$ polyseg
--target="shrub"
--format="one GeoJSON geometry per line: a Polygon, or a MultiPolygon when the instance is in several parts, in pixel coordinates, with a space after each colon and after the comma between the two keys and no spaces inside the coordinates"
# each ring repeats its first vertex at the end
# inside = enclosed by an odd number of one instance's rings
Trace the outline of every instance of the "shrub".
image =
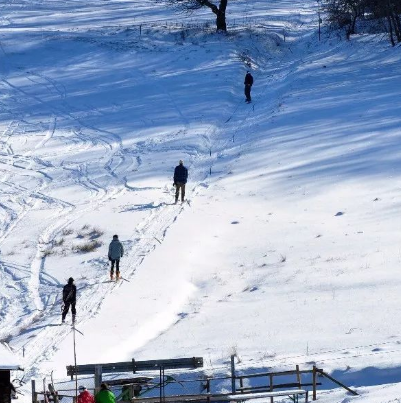
{"type": "Polygon", "coordinates": [[[82,244],[73,246],[73,251],[77,253],[88,253],[94,251],[100,247],[101,245],[102,247],[102,242],[100,242],[96,240],[92,241],[89,241],[82,244]]]}

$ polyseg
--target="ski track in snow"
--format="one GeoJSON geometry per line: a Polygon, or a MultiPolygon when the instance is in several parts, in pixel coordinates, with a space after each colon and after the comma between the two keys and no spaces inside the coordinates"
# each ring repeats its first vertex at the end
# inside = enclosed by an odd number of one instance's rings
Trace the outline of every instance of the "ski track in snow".
{"type": "MultiPolygon", "coordinates": [[[[59,292],[48,295],[40,292],[46,277],[44,251],[47,245],[51,243],[60,231],[85,213],[103,204],[129,187],[125,176],[120,179],[120,175],[135,165],[139,168],[141,161],[138,157],[134,159],[123,151],[121,139],[111,133],[103,133],[93,127],[89,127],[78,118],[72,118],[82,128],[74,133],[80,142],[92,146],[102,145],[104,152],[104,168],[109,175],[124,185],[123,189],[111,191],[101,185],[91,178],[87,162],[75,164],[75,168],[61,162],[61,168],[70,171],[76,182],[90,191],[92,200],[87,207],[83,209],[44,195],[45,190],[53,181],[52,177],[44,172],[40,173],[45,178],[36,189],[25,191],[30,200],[37,198],[49,205],[56,204],[57,210],[49,220],[52,224],[40,234],[36,248],[36,253],[30,264],[30,278],[27,284],[19,283],[19,294],[28,293],[33,303],[31,315],[22,322],[13,325],[5,321],[4,328],[14,328],[10,334],[1,336],[8,341],[18,339],[19,332],[25,333],[28,326],[31,334],[34,325],[44,323],[36,328],[37,335],[29,343],[29,352],[25,358],[28,367],[43,356],[43,351],[51,351],[55,339],[60,340],[68,334],[70,330],[58,326],[54,327],[54,317],[59,323],[59,292]],[[86,128],[94,131],[95,135],[86,134],[86,128]]],[[[146,238],[138,241],[135,248],[135,253],[128,258],[128,266],[132,269],[126,276],[131,276],[144,257],[155,247],[156,237],[161,238],[171,224],[176,219],[177,213],[171,213],[169,207],[155,209],[146,221],[137,228],[133,235],[146,234],[146,238]]],[[[9,126],[6,141],[2,142],[5,155],[16,157],[25,164],[15,163],[12,158],[12,165],[33,175],[38,175],[37,162],[42,166],[43,172],[50,164],[43,164],[39,158],[35,157],[35,150],[40,150],[52,139],[57,127],[57,120],[62,114],[55,108],[45,136],[31,150],[16,156],[7,141],[13,137],[13,127],[18,127],[22,133],[24,122],[13,121],[9,126]]],[[[111,292],[119,283],[111,287],[107,284],[100,284],[83,293],[80,300],[91,301],[79,309],[83,316],[92,315],[99,309],[104,295],[111,292]]],[[[5,241],[8,235],[34,206],[24,203],[21,210],[17,212],[13,203],[13,208],[1,205],[7,213],[6,225],[1,234],[1,242],[5,241]]],[[[3,181],[12,184],[14,175],[19,173],[9,168],[9,161],[1,160],[6,166],[3,181]]],[[[12,185],[17,196],[14,201],[17,206],[23,188],[12,185]]],[[[153,144],[144,143],[140,146],[147,151],[152,147],[159,147],[159,143],[153,144]]],[[[57,85],[54,81],[45,80],[51,83],[47,88],[55,89],[57,85]]],[[[7,264],[0,262],[5,274],[7,275],[7,264]]],[[[12,89],[18,92],[18,88],[5,81],[12,89]]],[[[65,100],[65,93],[57,90],[58,94],[65,100]]],[[[6,316],[13,318],[14,314],[9,314],[5,308],[6,316]]],[[[5,278],[4,283],[11,283],[12,279],[5,278]]],[[[37,102],[42,101],[35,96],[37,102]]],[[[182,118],[182,113],[176,108],[182,118]]]]}
{"type": "MultiPolygon", "coordinates": [[[[149,216],[139,224],[132,234],[131,239],[136,245],[128,253],[124,263],[127,269],[123,271],[127,279],[131,279],[134,275],[136,269],[146,257],[165,237],[169,227],[174,223],[180,213],[188,204],[178,206],[172,210],[170,204],[170,196],[165,196],[159,203],[159,207],[154,208],[149,216]]],[[[61,340],[69,334],[70,329],[60,326],[54,326],[60,322],[59,308],[60,300],[57,295],[53,300],[53,306],[47,305],[45,310],[51,313],[46,315],[48,325],[43,327],[35,338],[35,345],[33,349],[30,343],[26,359],[27,363],[36,363],[41,359],[45,359],[54,347],[54,340],[61,340]],[[43,356],[43,351],[49,352],[43,356]]],[[[96,283],[86,290],[79,290],[80,296],[80,301],[87,301],[82,305],[80,303],[80,317],[90,318],[97,313],[101,306],[105,297],[115,289],[124,283],[120,282],[112,284],[96,283]]],[[[119,171],[121,166],[126,165],[126,159],[130,160],[128,167],[138,162],[140,167],[140,161],[122,156],[117,164],[112,169],[115,153],[104,167],[113,177],[117,177],[116,171],[119,171]]],[[[149,152],[153,148],[159,148],[160,144],[152,140],[140,144],[140,150],[149,152]]],[[[205,178],[208,174],[198,170],[193,166],[191,172],[191,177],[198,177],[205,178]]],[[[80,174],[79,179],[85,178],[87,182],[93,184],[92,189],[98,192],[98,186],[88,179],[88,175],[80,174]]],[[[196,196],[198,185],[204,182],[192,185],[191,193],[192,197],[196,196]]],[[[188,152],[195,152],[198,150],[190,148],[188,152]]],[[[68,224],[62,224],[59,228],[64,228],[68,224]]],[[[53,239],[59,231],[55,231],[55,235],[48,239],[53,239]]],[[[34,371],[27,374],[34,375],[34,371]]],[[[69,222],[74,221],[70,218],[69,222]]],[[[82,210],[79,215],[82,216],[82,210]]]]}
{"type": "MultiPolygon", "coordinates": [[[[0,257],[0,266],[4,283],[13,285],[24,298],[31,313],[24,321],[15,323],[14,318],[19,309],[10,305],[4,297],[0,299],[4,329],[0,334],[1,338],[16,345],[29,334],[25,359],[27,368],[26,376],[35,375],[34,365],[50,356],[56,347],[54,340],[61,340],[69,334],[71,328],[58,325],[60,320],[60,284],[46,272],[46,259],[44,252],[62,231],[87,213],[104,205],[109,201],[125,192],[135,192],[139,189],[130,185],[126,173],[134,168],[140,172],[143,154],[164,150],[176,150],[167,145],[170,139],[165,135],[134,143],[129,149],[125,148],[122,140],[117,134],[89,124],[74,111],[74,105],[70,105],[65,87],[57,81],[42,74],[27,72],[19,77],[20,81],[44,88],[50,97],[56,96],[62,102],[50,106],[41,98],[28,92],[10,79],[3,78],[1,82],[17,106],[21,104],[21,99],[26,98],[46,108],[48,119],[40,124],[48,126],[46,130],[37,125],[36,130],[41,133],[35,145],[19,155],[12,144],[14,137],[22,137],[25,143],[29,141],[29,124],[11,110],[3,110],[10,121],[0,140],[0,167],[3,183],[7,185],[10,200],[6,203],[0,200],[0,207],[5,217],[0,232],[0,247],[22,220],[40,204],[52,211],[45,229],[38,236],[34,255],[25,270],[28,275],[17,281],[7,257],[7,263],[0,257]],[[57,171],[65,172],[75,183],[89,192],[88,202],[78,205],[46,195],[47,189],[57,186],[57,171]],[[76,148],[80,150],[98,149],[96,165],[90,160],[78,162],[62,158],[58,165],[40,156],[40,152],[46,149],[56,138],[67,146],[66,156],[76,148]],[[73,129],[73,135],[58,134],[58,123],[67,120],[73,129]],[[21,174],[35,179],[37,183],[33,189],[23,187],[18,179],[21,174]],[[94,174],[100,166],[108,177],[108,184],[99,183],[94,174]]],[[[190,154],[191,186],[189,197],[196,197],[197,193],[204,190],[209,175],[207,167],[212,167],[226,155],[227,151],[241,155],[245,150],[239,150],[249,134],[250,126],[247,122],[257,104],[242,108],[236,101],[220,120],[212,123],[202,136],[203,146],[180,147],[180,151],[190,154]],[[236,139],[227,138],[225,131],[234,133],[236,139]],[[212,149],[212,156],[207,151],[212,149]]],[[[137,268],[165,237],[170,227],[188,204],[174,207],[170,206],[171,196],[162,194],[149,214],[132,232],[125,264],[128,268],[125,274],[129,280],[134,276],[137,268]]],[[[80,317],[90,318],[98,311],[105,296],[121,286],[122,282],[111,284],[97,282],[78,290],[80,297],[80,317]]],[[[179,107],[171,94],[161,84],[156,85],[177,113],[182,127],[180,135],[184,137],[191,129],[191,121],[179,107]]],[[[285,81],[296,66],[289,66],[284,76],[282,68],[271,72],[271,82],[285,81]]],[[[138,68],[135,73],[147,82],[152,79],[138,68]]],[[[231,168],[228,163],[226,172],[231,168]]]]}
{"type": "MultiPolygon", "coordinates": [[[[0,204],[6,215],[0,234],[0,244],[4,242],[9,234],[23,219],[25,215],[35,207],[35,200],[40,200],[52,208],[56,207],[56,212],[50,218],[51,225],[47,227],[39,237],[36,248],[36,253],[31,262],[30,269],[30,280],[26,283],[22,281],[19,285],[19,294],[24,295],[28,293],[33,305],[27,303],[33,313],[22,323],[17,322],[17,326],[12,325],[15,317],[19,315],[4,313],[6,319],[3,323],[2,337],[9,340],[11,335],[18,335],[18,329],[24,329],[29,325],[38,321],[38,311],[42,316],[56,300],[55,295],[48,297],[40,292],[41,285],[41,279],[45,271],[45,259],[43,255],[44,249],[64,227],[89,210],[103,203],[118,193],[114,190],[109,191],[90,178],[90,174],[86,163],[79,164],[76,170],[77,182],[86,188],[90,189],[92,195],[95,199],[85,208],[72,214],[76,207],[66,202],[45,195],[46,188],[53,183],[52,177],[44,172],[51,164],[45,163],[35,155],[36,150],[42,150],[54,135],[57,128],[57,116],[66,117],[64,112],[54,108],[46,134],[33,148],[17,156],[9,143],[16,131],[23,134],[25,121],[18,121],[18,117],[14,116],[3,135],[1,155],[7,157],[1,159],[3,175],[2,181],[10,186],[12,199],[11,207],[1,203],[0,204]],[[24,175],[36,177],[42,177],[36,189],[27,189],[15,184],[13,179],[18,175],[21,169],[24,175]],[[5,334],[12,328],[11,334],[5,334]],[[42,166],[39,170],[38,165],[42,166]]],[[[94,145],[101,144],[106,153],[105,159],[111,161],[116,152],[114,144],[121,149],[121,140],[115,135],[110,141],[106,136],[101,137],[96,133],[97,139],[80,132],[80,141],[94,145]]],[[[60,90],[56,82],[38,75],[32,76],[29,72],[28,79],[38,85],[43,84],[52,93],[56,93],[62,99],[66,98],[64,90],[60,90]]],[[[7,81],[3,80],[17,95],[21,92],[28,97],[27,93],[7,81]]],[[[118,179],[113,169],[109,168],[109,174],[118,179]]],[[[14,280],[6,277],[3,283],[10,283],[14,280]]],[[[5,275],[7,272],[5,263],[1,262],[5,275]]],[[[35,101],[42,102],[38,97],[34,96],[35,101]]],[[[62,162],[59,166],[64,169],[62,162]]],[[[79,123],[79,119],[73,119],[79,123]]],[[[70,170],[69,166],[64,168],[70,170]]]]}

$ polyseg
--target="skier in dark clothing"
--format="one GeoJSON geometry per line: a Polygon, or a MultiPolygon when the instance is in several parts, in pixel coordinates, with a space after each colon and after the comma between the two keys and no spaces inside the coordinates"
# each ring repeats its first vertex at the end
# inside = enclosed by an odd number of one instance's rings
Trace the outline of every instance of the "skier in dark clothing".
{"type": "Polygon", "coordinates": [[[64,306],[62,312],[62,323],[65,323],[65,319],[71,305],[72,319],[72,323],[75,323],[76,311],[75,304],[76,306],[76,287],[74,284],[74,278],[70,277],[67,284],[64,286],[63,291],[63,300],[64,306]]]}
{"type": "Polygon", "coordinates": [[[174,183],[173,183],[176,188],[175,197],[175,204],[178,202],[179,194],[181,188],[181,200],[183,203],[185,196],[185,186],[187,182],[188,175],[188,171],[186,167],[183,165],[183,161],[181,160],[180,159],[178,167],[177,165],[174,172],[174,183]]]}
{"type": "Polygon", "coordinates": [[[250,103],[251,101],[251,88],[253,84],[253,77],[249,71],[247,71],[246,75],[244,80],[245,90],[244,90],[246,98],[246,102],[250,103]]]}
{"type": "Polygon", "coordinates": [[[124,253],[123,245],[122,244],[119,240],[117,235],[113,235],[113,239],[110,244],[109,246],[108,257],[111,262],[110,277],[111,280],[115,279],[114,278],[114,265],[116,265],[116,280],[119,280],[120,276],[120,270],[119,266],[120,260],[124,253]]]}

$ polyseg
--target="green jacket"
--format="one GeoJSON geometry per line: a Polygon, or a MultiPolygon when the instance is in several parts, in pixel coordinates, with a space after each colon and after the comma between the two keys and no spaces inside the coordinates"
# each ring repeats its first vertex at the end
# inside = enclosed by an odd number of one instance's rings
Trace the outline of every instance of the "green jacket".
{"type": "Polygon", "coordinates": [[[115,395],[109,390],[102,389],[96,394],[95,398],[95,402],[98,403],[114,403],[116,402],[115,395]]]}

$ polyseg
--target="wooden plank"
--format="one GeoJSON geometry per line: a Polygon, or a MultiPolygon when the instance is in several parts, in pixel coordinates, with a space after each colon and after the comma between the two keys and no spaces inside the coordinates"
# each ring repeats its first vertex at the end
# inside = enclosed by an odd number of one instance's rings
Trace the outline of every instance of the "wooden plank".
{"type": "Polygon", "coordinates": [[[161,366],[165,369],[174,369],[187,368],[191,369],[203,367],[203,357],[192,357],[190,358],[168,359],[141,361],[136,361],[134,360],[126,362],[107,363],[97,364],[86,364],[74,366],[73,365],[67,366],[67,375],[72,376],[76,374],[82,375],[95,374],[95,365],[101,365],[102,367],[103,373],[126,372],[147,371],[153,371],[158,370],[161,366]]]}
{"type": "Polygon", "coordinates": [[[195,368],[203,367],[203,357],[192,357],[190,358],[168,359],[155,360],[139,361],[134,361],[135,365],[134,370],[137,371],[156,370],[161,367],[165,369],[195,368]]]}
{"type": "MultiPolygon", "coordinates": [[[[257,373],[246,375],[240,375],[243,376],[245,378],[250,378],[259,377],[268,376],[271,374],[274,376],[281,376],[288,375],[292,375],[296,374],[296,371],[292,370],[288,370],[290,371],[272,372],[257,373]]],[[[313,370],[300,370],[299,373],[302,374],[312,374],[313,372],[313,370]]]]}
{"type": "Polygon", "coordinates": [[[151,377],[137,376],[139,377],[131,378],[124,378],[113,380],[108,380],[107,383],[109,386],[126,385],[142,385],[146,384],[147,385],[155,378],[151,377]]]}
{"type": "Polygon", "coordinates": [[[257,399],[261,398],[274,397],[287,396],[291,395],[292,396],[304,395],[308,392],[307,391],[302,389],[291,389],[293,390],[288,390],[272,392],[256,393],[247,394],[231,395],[226,397],[230,401],[243,401],[257,399]]]}
{"type": "Polygon", "coordinates": [[[320,370],[315,370],[332,381],[345,389],[350,392],[353,396],[359,395],[357,392],[351,389],[326,373],[324,371],[320,370]]]}
{"type": "MultiPolygon", "coordinates": [[[[302,395],[308,393],[304,390],[300,389],[292,389],[283,391],[256,393],[230,394],[209,394],[187,395],[176,395],[168,396],[164,397],[165,402],[173,403],[174,402],[205,402],[209,400],[212,402],[223,402],[247,400],[261,398],[294,395],[302,395]]],[[[140,397],[135,399],[135,403],[160,403],[160,397],[150,397],[148,398],[140,397]]]]}
{"type": "MultiPolygon", "coordinates": [[[[209,400],[212,402],[215,401],[220,401],[224,399],[219,399],[220,395],[206,394],[200,394],[198,395],[179,395],[165,396],[164,400],[167,402],[205,402],[209,400]]],[[[135,403],[160,403],[160,397],[140,397],[135,399],[135,403]]],[[[226,397],[223,398],[227,401],[226,397]]]]}
{"type": "MultiPolygon", "coordinates": [[[[239,388],[238,391],[243,392],[247,392],[245,391],[252,392],[253,390],[257,391],[257,390],[261,391],[261,390],[266,391],[270,391],[274,390],[270,388],[270,386],[256,386],[252,387],[249,387],[239,388]]],[[[279,384],[273,385],[273,389],[288,388],[296,388],[298,387],[298,383],[289,383],[285,384],[279,384]]],[[[313,383],[301,383],[301,388],[309,386],[313,386],[313,383]]],[[[317,382],[316,385],[320,385],[322,384],[317,382]]]]}

